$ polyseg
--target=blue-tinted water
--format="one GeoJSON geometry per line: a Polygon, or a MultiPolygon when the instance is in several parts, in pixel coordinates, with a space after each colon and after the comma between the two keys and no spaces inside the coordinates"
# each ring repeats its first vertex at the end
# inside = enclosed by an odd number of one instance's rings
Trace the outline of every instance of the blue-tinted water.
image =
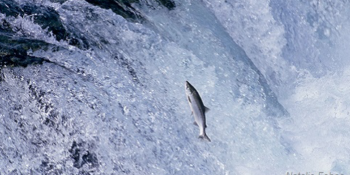
{"type": "Polygon", "coordinates": [[[67,1],[43,0],[37,1],[17,0],[13,1],[3,0],[0,4],[0,56],[1,60],[0,77],[0,160],[0,174],[253,174],[319,173],[324,172],[348,174],[350,161],[347,146],[350,141],[348,100],[349,64],[348,57],[349,3],[345,1],[236,1],[173,1],[136,1],[111,1],[109,6],[81,0],[67,1]],[[207,115],[207,133],[213,142],[208,142],[198,139],[198,128],[193,123],[193,118],[185,96],[185,80],[196,87],[209,111],[207,115]]]}

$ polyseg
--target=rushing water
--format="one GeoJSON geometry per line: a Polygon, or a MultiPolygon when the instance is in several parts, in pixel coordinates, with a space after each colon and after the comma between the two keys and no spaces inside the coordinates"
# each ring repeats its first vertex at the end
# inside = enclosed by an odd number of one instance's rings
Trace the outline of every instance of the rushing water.
{"type": "Polygon", "coordinates": [[[347,147],[350,143],[350,125],[349,52],[350,3],[346,1],[269,0],[181,1],[159,0],[0,0],[0,137],[0,174],[197,174],[247,174],[328,173],[349,174],[350,152],[347,147]],[[207,114],[207,134],[213,142],[198,139],[198,127],[193,124],[193,118],[185,97],[185,81],[189,81],[199,91],[204,103],[210,110],[207,114]]]}

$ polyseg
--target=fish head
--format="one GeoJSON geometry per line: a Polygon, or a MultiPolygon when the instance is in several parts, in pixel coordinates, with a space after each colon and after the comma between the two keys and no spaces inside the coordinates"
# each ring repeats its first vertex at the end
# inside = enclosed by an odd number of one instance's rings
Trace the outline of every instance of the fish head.
{"type": "Polygon", "coordinates": [[[187,81],[186,80],[185,85],[186,93],[188,94],[192,94],[194,91],[194,89],[192,85],[187,81]]]}

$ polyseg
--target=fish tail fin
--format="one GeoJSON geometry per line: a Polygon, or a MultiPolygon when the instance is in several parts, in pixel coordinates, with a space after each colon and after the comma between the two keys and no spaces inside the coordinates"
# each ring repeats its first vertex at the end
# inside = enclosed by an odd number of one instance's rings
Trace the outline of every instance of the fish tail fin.
{"type": "Polygon", "coordinates": [[[210,142],[211,142],[211,141],[208,136],[204,133],[205,134],[200,135],[199,137],[200,139],[204,139],[210,142]]]}

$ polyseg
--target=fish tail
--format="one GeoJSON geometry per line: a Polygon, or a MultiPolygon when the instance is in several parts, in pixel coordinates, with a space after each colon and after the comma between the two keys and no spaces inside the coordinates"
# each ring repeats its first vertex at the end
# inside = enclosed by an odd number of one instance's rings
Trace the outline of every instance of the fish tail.
{"type": "Polygon", "coordinates": [[[200,139],[204,139],[210,142],[211,142],[211,141],[208,136],[204,133],[205,134],[200,135],[199,137],[200,139]]]}

